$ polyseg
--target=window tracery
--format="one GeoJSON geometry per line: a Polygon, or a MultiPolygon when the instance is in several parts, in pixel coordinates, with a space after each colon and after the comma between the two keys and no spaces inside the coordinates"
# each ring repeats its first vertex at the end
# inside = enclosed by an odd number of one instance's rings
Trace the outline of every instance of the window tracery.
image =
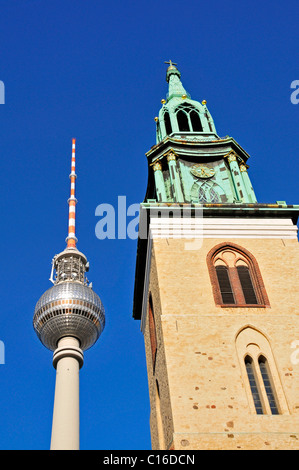
{"type": "Polygon", "coordinates": [[[257,262],[253,255],[243,248],[235,244],[230,243],[228,244],[224,243],[219,245],[210,251],[207,257],[207,261],[214,295],[215,303],[223,307],[231,306],[240,307],[270,307],[269,302],[265,288],[257,262]]]}
{"type": "Polygon", "coordinates": [[[285,396],[281,384],[276,364],[269,341],[265,335],[260,331],[253,327],[248,325],[239,332],[236,337],[236,347],[239,358],[245,388],[248,398],[248,403],[252,413],[260,415],[269,415],[288,414],[289,412],[285,396]]]}
{"type": "Polygon", "coordinates": [[[179,131],[187,132],[191,131],[192,132],[202,132],[203,129],[199,113],[195,107],[188,103],[184,103],[183,105],[178,106],[175,112],[178,124],[179,131]]]}

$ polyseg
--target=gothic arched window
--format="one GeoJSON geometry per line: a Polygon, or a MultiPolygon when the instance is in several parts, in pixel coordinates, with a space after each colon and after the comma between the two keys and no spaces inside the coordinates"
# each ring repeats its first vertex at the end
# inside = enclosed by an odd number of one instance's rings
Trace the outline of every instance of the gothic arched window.
{"type": "Polygon", "coordinates": [[[209,182],[205,182],[199,187],[198,196],[198,202],[203,204],[206,203],[218,203],[221,201],[217,192],[213,187],[213,183],[209,182]]]}
{"type": "Polygon", "coordinates": [[[284,392],[282,386],[270,343],[264,334],[251,326],[246,326],[237,334],[236,341],[236,347],[240,362],[241,370],[244,382],[245,390],[248,396],[248,404],[251,412],[260,415],[269,415],[288,414],[289,412],[284,392]]]}
{"type": "Polygon", "coordinates": [[[203,130],[201,122],[199,115],[196,111],[192,110],[190,113],[191,122],[192,126],[194,132],[202,132],[203,130]]]}
{"type": "Polygon", "coordinates": [[[164,120],[166,132],[167,135],[170,135],[172,132],[172,128],[170,119],[169,114],[167,111],[164,114],[164,120]]]}
{"type": "Polygon", "coordinates": [[[222,243],[214,248],[208,253],[207,260],[211,280],[215,303],[223,307],[231,306],[240,307],[270,307],[269,302],[258,265],[253,255],[239,245],[222,243]]]}
{"type": "Polygon", "coordinates": [[[188,103],[184,103],[184,104],[179,106],[176,110],[176,114],[178,125],[179,130],[185,132],[193,131],[194,132],[202,132],[203,130],[201,121],[200,116],[198,111],[195,107],[188,103]]]}

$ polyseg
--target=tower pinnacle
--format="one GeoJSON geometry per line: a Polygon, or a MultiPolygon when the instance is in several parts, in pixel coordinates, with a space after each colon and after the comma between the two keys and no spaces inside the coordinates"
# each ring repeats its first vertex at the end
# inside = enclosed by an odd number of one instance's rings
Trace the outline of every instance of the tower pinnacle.
{"type": "Polygon", "coordinates": [[[186,91],[182,84],[181,79],[180,81],[181,74],[177,67],[177,63],[175,63],[170,60],[165,62],[165,64],[169,64],[166,75],[166,80],[169,84],[168,101],[174,96],[180,97],[185,96],[190,98],[190,96],[186,91]]]}
{"type": "Polygon", "coordinates": [[[181,75],[179,71],[176,66],[177,66],[177,63],[175,63],[170,60],[169,61],[165,61],[165,64],[168,64],[169,66],[167,69],[166,78],[166,80],[168,83],[171,75],[176,75],[180,78],[181,75]]]}
{"type": "MultiPolygon", "coordinates": [[[[165,61],[164,63],[169,65],[168,70],[167,68],[167,72],[173,71],[173,72],[177,71],[180,76],[180,73],[177,68],[177,63],[175,63],[170,60],[169,61],[165,61]]],[[[168,80],[168,74],[167,76],[167,82],[168,80]]]]}
{"type": "Polygon", "coordinates": [[[54,256],[52,263],[52,271],[50,280],[55,284],[43,294],[36,305],[33,320],[33,325],[38,337],[44,346],[53,351],[53,365],[57,370],[51,444],[51,449],[70,450],[79,448],[79,389],[78,372],[83,364],[83,351],[89,348],[97,341],[105,326],[105,312],[101,300],[93,290],[86,276],[89,266],[86,256],[77,249],[76,245],[77,239],[75,235],[75,209],[77,201],[75,197],[75,138],[72,141],[71,190],[69,201],[69,216],[67,246],[64,251],[54,256]]]}
{"type": "Polygon", "coordinates": [[[170,60],[165,62],[168,66],[166,74],[166,80],[168,83],[168,92],[165,99],[161,99],[162,108],[160,108],[159,115],[155,118],[156,126],[156,143],[159,143],[166,138],[171,137],[182,139],[182,134],[185,138],[195,138],[191,134],[200,134],[199,138],[204,139],[206,138],[217,137],[216,129],[211,115],[206,105],[205,99],[201,102],[191,99],[191,95],[187,92],[182,83],[181,78],[181,74],[177,67],[177,64],[170,60]]]}

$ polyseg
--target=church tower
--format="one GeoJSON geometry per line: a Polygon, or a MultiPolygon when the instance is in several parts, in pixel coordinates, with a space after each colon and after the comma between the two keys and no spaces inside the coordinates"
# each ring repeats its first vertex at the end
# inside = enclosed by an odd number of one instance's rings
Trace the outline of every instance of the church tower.
{"type": "Polygon", "coordinates": [[[206,101],[194,101],[182,85],[180,71],[170,60],[166,76],[169,90],[156,119],[156,143],[146,154],[148,162],[148,184],[145,201],[141,204],[134,293],[133,318],[140,321],[145,344],[150,401],[150,424],[153,449],[195,450],[199,449],[299,449],[299,332],[298,255],[297,224],[299,205],[287,205],[284,201],[268,204],[258,202],[248,173],[249,154],[231,136],[219,137],[206,101]]]}

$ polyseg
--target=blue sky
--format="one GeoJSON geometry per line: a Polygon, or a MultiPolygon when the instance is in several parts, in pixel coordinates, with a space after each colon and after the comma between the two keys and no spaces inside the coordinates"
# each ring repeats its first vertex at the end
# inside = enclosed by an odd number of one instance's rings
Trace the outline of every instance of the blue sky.
{"type": "Polygon", "coordinates": [[[42,346],[31,327],[35,304],[44,291],[51,286],[49,279],[52,256],[64,249],[67,232],[71,138],[76,137],[77,175],[77,225],[78,247],[91,261],[89,277],[105,306],[107,318],[105,331],[94,347],[85,353],[85,363],[81,371],[81,449],[150,449],[149,404],[144,347],[139,322],[132,320],[132,308],[137,240],[98,240],[95,235],[95,209],[101,202],[117,206],[118,196],[126,196],[128,205],[143,201],[147,182],[147,167],[145,154],[155,142],[155,118],[167,91],[165,60],[171,59],[178,63],[184,86],[194,100],[206,100],[220,136],[231,135],[249,154],[250,175],[259,202],[272,203],[283,199],[289,204],[298,203],[298,128],[299,106],[291,103],[291,82],[298,79],[298,2],[258,1],[245,2],[227,1],[139,1],[59,0],[0,1],[0,79],[5,85],[5,105],[0,105],[1,207],[1,291],[0,338],[5,344],[5,364],[0,365],[0,449],[49,449],[50,440],[55,378],[51,352],[42,346]]]}

